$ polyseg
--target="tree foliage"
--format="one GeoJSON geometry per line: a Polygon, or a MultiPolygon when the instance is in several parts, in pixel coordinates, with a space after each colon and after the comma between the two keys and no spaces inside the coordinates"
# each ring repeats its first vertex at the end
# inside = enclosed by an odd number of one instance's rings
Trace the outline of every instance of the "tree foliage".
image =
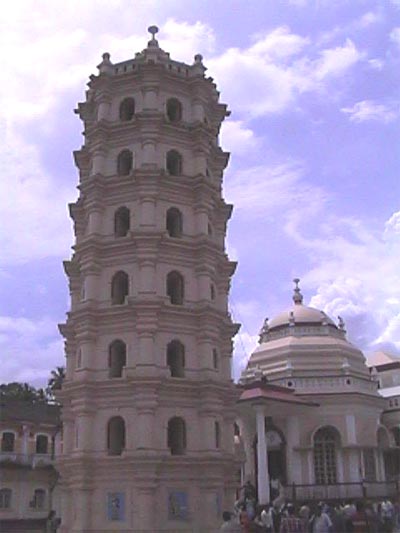
{"type": "Polygon", "coordinates": [[[40,401],[43,402],[54,401],[54,391],[61,389],[63,381],[65,378],[65,367],[60,366],[53,370],[52,370],[46,389],[40,388],[36,388],[27,383],[12,382],[4,384],[0,384],[0,397],[5,398],[16,399],[31,402],[31,403],[40,401]]]}

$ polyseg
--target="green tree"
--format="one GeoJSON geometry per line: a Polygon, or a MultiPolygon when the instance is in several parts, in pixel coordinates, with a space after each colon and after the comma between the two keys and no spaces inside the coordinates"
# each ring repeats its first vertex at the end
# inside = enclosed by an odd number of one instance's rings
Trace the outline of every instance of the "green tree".
{"type": "Polygon", "coordinates": [[[55,390],[59,390],[62,388],[62,384],[65,378],[65,367],[61,366],[57,366],[56,369],[51,371],[51,376],[48,381],[48,385],[47,390],[48,394],[54,395],[53,394],[55,390]]]}

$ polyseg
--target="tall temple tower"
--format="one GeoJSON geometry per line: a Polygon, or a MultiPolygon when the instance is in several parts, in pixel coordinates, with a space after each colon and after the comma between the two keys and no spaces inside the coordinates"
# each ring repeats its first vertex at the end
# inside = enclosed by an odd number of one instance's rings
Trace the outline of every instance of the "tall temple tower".
{"type": "Polygon", "coordinates": [[[234,455],[234,419],[237,394],[231,378],[232,338],[239,328],[232,321],[227,308],[230,279],[236,266],[225,254],[224,239],[232,208],[221,197],[222,176],[229,157],[217,144],[221,123],[228,113],[211,78],[206,78],[201,55],[196,55],[192,66],[172,60],[159,46],[155,36],[157,27],[148,28],[152,36],[146,49],[132,59],[114,65],[105,53],[97,76],[91,76],[85,102],[79,104],[77,112],[84,124],[84,146],[74,154],[80,176],[78,201],[70,206],[76,239],[71,260],[64,262],[71,293],[71,309],[60,329],[66,341],[67,376],[59,397],[63,406],[64,446],[59,465],[63,504],[62,532],[167,531],[213,532],[223,509],[232,506],[239,467],[234,455]]]}

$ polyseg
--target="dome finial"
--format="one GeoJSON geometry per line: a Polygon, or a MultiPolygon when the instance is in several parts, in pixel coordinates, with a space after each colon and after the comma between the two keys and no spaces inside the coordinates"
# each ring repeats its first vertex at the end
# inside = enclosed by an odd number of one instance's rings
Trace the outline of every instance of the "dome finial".
{"type": "Polygon", "coordinates": [[[159,29],[156,25],[153,25],[148,27],[148,31],[152,36],[152,40],[155,41],[155,35],[158,33],[159,29]]]}
{"type": "Polygon", "coordinates": [[[301,293],[299,286],[300,279],[298,278],[293,279],[293,281],[295,284],[293,299],[294,303],[297,304],[302,304],[303,300],[303,296],[301,293]]]}

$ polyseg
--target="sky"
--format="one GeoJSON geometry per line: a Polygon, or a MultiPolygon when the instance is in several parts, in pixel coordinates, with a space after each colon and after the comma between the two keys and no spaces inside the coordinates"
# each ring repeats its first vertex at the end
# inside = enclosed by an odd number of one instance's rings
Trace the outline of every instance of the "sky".
{"type": "Polygon", "coordinates": [[[110,52],[113,63],[128,59],[147,46],[149,25],[159,25],[158,42],[174,59],[192,64],[195,53],[202,53],[204,63],[232,113],[221,129],[221,145],[232,156],[224,177],[224,196],[234,207],[227,238],[228,255],[239,263],[231,289],[230,309],[235,320],[243,324],[236,338],[233,367],[236,379],[257,342],[258,332],[266,316],[270,318],[291,305],[293,278],[299,276],[305,304],[322,309],[335,319],[339,315],[345,319],[349,339],[367,354],[382,349],[400,357],[400,0],[371,1],[367,0],[87,0],[83,1],[4,0],[0,12],[0,97],[2,104],[0,111],[0,335],[1,351],[0,382],[27,381],[39,387],[46,382],[51,369],[64,363],[63,342],[57,327],[69,309],[69,294],[61,260],[70,258],[73,234],[66,204],[77,199],[78,176],[71,153],[82,145],[82,124],[72,110],[82,101],[89,76],[96,73],[103,52],[110,52]]]}

